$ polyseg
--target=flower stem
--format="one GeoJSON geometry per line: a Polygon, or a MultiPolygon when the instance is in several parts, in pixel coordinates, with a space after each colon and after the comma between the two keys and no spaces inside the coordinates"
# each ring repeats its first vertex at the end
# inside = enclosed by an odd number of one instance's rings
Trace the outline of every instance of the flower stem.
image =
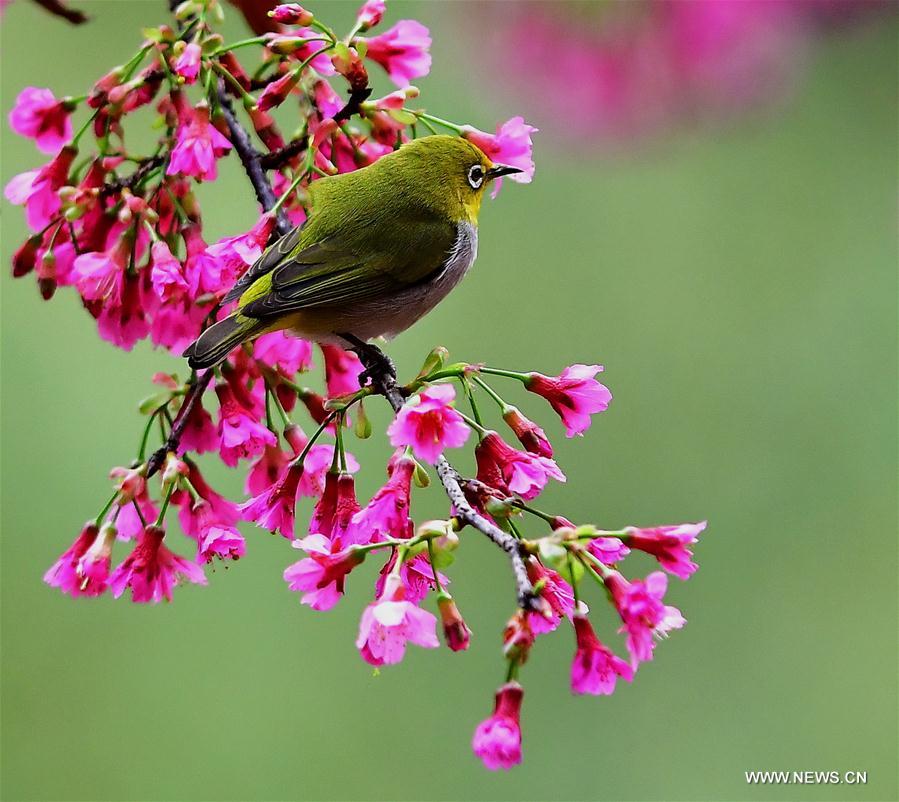
{"type": "Polygon", "coordinates": [[[456,124],[430,114],[423,112],[418,112],[417,114],[418,118],[424,122],[430,122],[444,127],[455,132],[457,134],[462,134],[462,127],[456,124]]]}
{"type": "Polygon", "coordinates": [[[311,447],[337,415],[337,412],[330,412],[319,426],[308,441],[299,455],[289,463],[289,467],[303,466],[302,465],[311,447]]]}
{"type": "Polygon", "coordinates": [[[478,372],[486,374],[501,376],[516,379],[523,382],[523,383],[529,381],[529,375],[525,373],[483,366],[481,366],[478,372]]]}
{"type": "Polygon", "coordinates": [[[119,496],[119,492],[117,489],[111,497],[100,511],[95,520],[96,525],[100,526],[102,520],[108,512],[119,496]]]}
{"type": "Polygon", "coordinates": [[[471,380],[488,393],[504,412],[509,406],[501,396],[491,387],[477,375],[472,375],[471,380]]]}
{"type": "Polygon", "coordinates": [[[178,482],[172,482],[166,489],[165,495],[158,515],[154,525],[160,528],[163,524],[164,520],[170,501],[172,495],[178,482]]]}

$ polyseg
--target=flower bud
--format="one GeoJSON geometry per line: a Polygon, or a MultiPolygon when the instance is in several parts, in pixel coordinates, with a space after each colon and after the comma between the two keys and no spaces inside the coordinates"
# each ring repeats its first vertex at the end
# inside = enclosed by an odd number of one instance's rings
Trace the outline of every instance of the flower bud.
{"type": "Polygon", "coordinates": [[[34,269],[36,262],[37,252],[41,242],[41,236],[34,236],[28,238],[15,253],[12,260],[12,275],[17,278],[26,275],[34,269]]]}
{"type": "Polygon", "coordinates": [[[446,644],[453,651],[466,651],[470,643],[471,632],[465,623],[452,597],[445,593],[438,596],[438,607],[440,612],[446,644]]]}
{"type": "Polygon", "coordinates": [[[360,32],[364,32],[377,25],[381,20],[385,11],[385,0],[366,0],[357,13],[357,25],[360,32]]]}
{"type": "Polygon", "coordinates": [[[162,482],[165,487],[173,484],[178,481],[181,476],[188,476],[189,472],[189,468],[185,462],[180,459],[173,453],[169,452],[166,457],[162,474],[162,482]]]}
{"type": "Polygon", "coordinates": [[[300,78],[300,72],[295,69],[286,73],[279,78],[267,85],[260,96],[257,105],[258,109],[262,111],[267,111],[281,105],[297,84],[300,78]]]}
{"type": "Polygon", "coordinates": [[[277,6],[268,12],[268,16],[280,24],[307,26],[313,21],[314,17],[313,13],[305,9],[300,5],[296,3],[285,3],[277,6]]]}
{"type": "Polygon", "coordinates": [[[363,62],[356,50],[345,46],[340,46],[332,57],[331,61],[336,71],[346,79],[352,91],[359,91],[368,88],[368,76],[363,62]]]}
{"type": "Polygon", "coordinates": [[[503,412],[503,419],[510,427],[525,450],[543,457],[551,458],[553,454],[553,449],[543,429],[526,417],[515,406],[507,406],[503,412]]]}
{"type": "Polygon", "coordinates": [[[442,346],[437,346],[429,353],[416,377],[418,379],[422,379],[431,374],[441,369],[444,365],[449,355],[448,350],[442,346]]]}
{"type": "Polygon", "coordinates": [[[52,251],[48,250],[43,255],[37,267],[37,274],[39,291],[44,300],[50,300],[55,293],[57,286],[55,266],[56,260],[52,251]]]}

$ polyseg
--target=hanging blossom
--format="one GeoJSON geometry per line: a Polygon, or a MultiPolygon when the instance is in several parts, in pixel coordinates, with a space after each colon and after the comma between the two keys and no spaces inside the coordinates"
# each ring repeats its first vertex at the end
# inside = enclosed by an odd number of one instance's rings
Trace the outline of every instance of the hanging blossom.
{"type": "MultiPolygon", "coordinates": [[[[349,440],[375,434],[370,408],[386,380],[360,387],[363,362],[336,342],[320,348],[284,332],[269,332],[233,350],[211,374],[155,373],[138,408],[144,420],[122,465],[109,472],[109,497],[43,576],[48,585],[71,597],[128,597],[137,604],[169,601],[186,586],[207,584],[206,567],[223,562],[242,571],[257,537],[241,534],[239,521],[249,521],[290,541],[282,577],[304,606],[322,612],[344,602],[347,582],[369,582],[372,601],[361,612],[356,642],[361,660],[380,668],[403,661],[408,645],[438,649],[438,617],[444,646],[455,653],[477,648],[477,642],[449,588],[461,543],[482,532],[511,560],[516,605],[502,633],[500,656],[508,679],[496,694],[494,713],[477,727],[471,747],[489,769],[510,768],[522,760],[521,677],[530,653],[549,631],[571,628],[577,645],[569,679],[574,694],[608,695],[654,654],[656,640],[686,623],[677,608],[666,604],[666,571],[685,580],[697,570],[693,551],[705,523],[603,530],[533,506],[550,483],[567,481],[543,421],[517,407],[540,394],[560,416],[567,435],[582,434],[612,399],[593,364],[574,364],[553,375],[450,361],[444,348],[434,348],[416,375],[388,394],[396,415],[380,439],[394,448],[381,476],[364,475],[372,497],[358,499],[355,476],[361,469],[349,440]],[[605,585],[599,603],[610,602],[622,621],[623,648],[595,632],[583,600],[592,582],[605,585]],[[227,498],[206,479],[217,462],[240,473],[246,498],[227,498]],[[418,521],[419,496],[439,482],[449,499],[443,519],[418,521]],[[624,573],[635,550],[651,555],[662,569],[641,580],[624,573]],[[459,475],[444,454],[472,446],[477,477],[459,475]],[[377,572],[364,577],[354,570],[365,560],[377,561],[377,572]],[[493,427],[507,427],[521,448],[509,444],[493,427]],[[513,399],[499,383],[506,380],[525,397],[513,399]]],[[[435,117],[417,106],[419,90],[409,83],[430,71],[430,31],[413,19],[379,29],[389,9],[383,0],[362,3],[350,32],[338,36],[312,10],[291,2],[272,9],[266,34],[233,49],[212,27],[221,9],[215,0],[194,0],[179,7],[182,25],[147,28],[132,58],[86,86],[84,96],[58,99],[50,89],[24,88],[10,112],[10,126],[50,156],[46,163],[13,176],[4,195],[23,209],[31,234],[13,252],[13,277],[33,275],[40,295],[49,301],[60,289],[74,295],[102,339],[126,351],[144,339],[177,355],[209,325],[233,308],[232,286],[259,260],[278,235],[307,219],[308,186],[322,176],[359,170],[433,127],[464,137],[495,162],[520,168],[513,180],[528,183],[534,176],[533,127],[518,115],[496,126],[494,133],[435,117]],[[229,229],[207,227],[195,188],[216,181],[223,159],[240,162],[265,206],[229,229]],[[301,115],[299,136],[291,141],[268,110],[287,103],[301,115]],[[399,90],[371,99],[368,72],[383,69],[399,90]]]]}

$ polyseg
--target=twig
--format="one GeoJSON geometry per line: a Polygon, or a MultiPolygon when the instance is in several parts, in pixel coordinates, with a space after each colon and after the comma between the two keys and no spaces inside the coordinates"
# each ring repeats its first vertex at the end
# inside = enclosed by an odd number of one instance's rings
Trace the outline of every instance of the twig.
{"type": "MultiPolygon", "coordinates": [[[[230,98],[220,83],[218,90],[218,97],[223,115],[231,136],[232,144],[254,189],[257,199],[266,212],[273,207],[277,199],[262,167],[260,154],[254,147],[246,130],[236,118],[230,98]]],[[[278,209],[276,227],[281,236],[289,233],[293,228],[283,209],[278,209]]]]}
{"type": "Polygon", "coordinates": [[[206,390],[214,373],[214,369],[208,369],[202,376],[198,375],[188,391],[175,419],[166,442],[152,454],[147,464],[147,478],[156,473],[162,466],[169,452],[176,452],[192,411],[198,400],[206,390]]]}
{"type": "Polygon", "coordinates": [[[164,160],[162,156],[154,156],[146,159],[141,164],[134,172],[129,175],[118,178],[102,186],[99,191],[100,196],[107,196],[117,194],[126,188],[132,189],[149,173],[156,168],[163,164],[164,160]]]}
{"type": "Polygon", "coordinates": [[[305,151],[307,144],[307,137],[302,137],[293,140],[283,147],[269,153],[262,155],[260,159],[260,164],[263,169],[276,169],[282,166],[296,156],[305,151]]]}
{"type": "Polygon", "coordinates": [[[366,100],[372,93],[372,89],[368,87],[360,89],[355,89],[351,91],[350,96],[347,102],[333,117],[334,121],[339,124],[349,119],[360,111],[361,103],[366,100]]]}

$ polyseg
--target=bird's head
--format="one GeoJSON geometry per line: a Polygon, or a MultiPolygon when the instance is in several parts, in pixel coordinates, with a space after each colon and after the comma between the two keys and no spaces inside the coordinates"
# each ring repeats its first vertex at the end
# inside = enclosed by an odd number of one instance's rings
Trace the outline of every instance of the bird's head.
{"type": "Polygon", "coordinates": [[[408,190],[454,220],[465,220],[476,223],[483,194],[492,181],[505,175],[521,172],[518,168],[495,164],[476,146],[462,137],[443,135],[434,135],[412,140],[389,157],[397,160],[394,169],[401,171],[408,190]]]}

